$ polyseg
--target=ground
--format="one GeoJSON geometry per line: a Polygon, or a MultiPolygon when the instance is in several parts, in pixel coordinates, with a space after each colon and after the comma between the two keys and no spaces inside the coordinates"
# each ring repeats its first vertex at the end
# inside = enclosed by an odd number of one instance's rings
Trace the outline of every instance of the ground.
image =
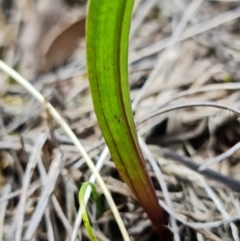
{"type": "MultiPolygon", "coordinates": [[[[161,204],[169,215],[169,229],[171,233],[171,240],[178,241],[236,241],[240,240],[240,160],[240,126],[239,122],[240,76],[240,1],[220,0],[136,0],[131,27],[129,50],[129,79],[134,116],[137,130],[143,141],[142,149],[146,159],[146,164],[161,204]]],[[[79,205],[77,195],[82,183],[94,179],[82,155],[64,130],[51,115],[46,104],[48,100],[66,121],[77,137],[92,160],[96,164],[118,208],[131,239],[135,241],[156,241],[150,221],[126,185],[122,182],[110,157],[107,152],[92,106],[85,61],[85,34],[86,2],[70,0],[35,1],[27,0],[0,0],[0,59],[13,68],[31,83],[45,98],[45,104],[40,104],[31,94],[12,78],[0,70],[0,240],[47,240],[52,241],[73,240],[89,240],[83,224],[79,227],[76,223],[79,205]]],[[[96,204],[90,199],[88,205],[88,214],[98,240],[123,240],[120,231],[98,184],[96,184],[105,212],[100,216],[96,211],[96,204]]]]}

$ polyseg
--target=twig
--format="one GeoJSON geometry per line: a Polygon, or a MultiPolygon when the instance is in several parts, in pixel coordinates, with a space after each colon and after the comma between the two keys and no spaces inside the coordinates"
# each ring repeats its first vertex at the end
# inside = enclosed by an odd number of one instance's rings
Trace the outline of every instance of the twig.
{"type": "Polygon", "coordinates": [[[53,204],[53,206],[57,215],[60,219],[65,228],[68,232],[70,235],[72,232],[72,227],[69,222],[65,215],[64,214],[60,205],[59,204],[55,195],[53,195],[51,199],[51,200],[53,204]]]}
{"type": "Polygon", "coordinates": [[[48,240],[51,241],[55,241],[54,236],[53,227],[51,222],[50,211],[48,206],[45,211],[46,229],[47,227],[48,240]]]}
{"type": "MultiPolygon", "coordinates": [[[[161,187],[164,197],[169,208],[173,209],[172,204],[172,202],[170,197],[169,194],[166,183],[163,177],[161,170],[154,159],[151,153],[143,139],[139,136],[139,140],[140,144],[148,159],[148,160],[152,167],[157,179],[158,179],[159,184],[161,187]]],[[[177,224],[175,218],[172,216],[170,216],[172,227],[174,234],[174,241],[180,241],[180,238],[177,224]]]]}
{"type": "MultiPolygon", "coordinates": [[[[59,204],[55,195],[53,194],[51,198],[52,203],[57,215],[60,219],[61,220],[63,225],[68,232],[70,235],[72,231],[72,228],[69,222],[65,216],[59,204]]],[[[48,176],[45,169],[43,164],[41,158],[39,158],[38,165],[38,167],[42,184],[43,188],[45,186],[48,179],[48,176]]],[[[64,163],[63,164],[64,166],[64,163]]]]}
{"type": "MultiPolygon", "coordinates": [[[[4,219],[8,203],[8,200],[6,200],[0,204],[0,228],[1,226],[0,231],[0,241],[4,240],[3,239],[4,227],[4,219]]],[[[11,192],[11,188],[12,188],[10,183],[8,183],[4,185],[1,190],[1,196],[5,196],[5,195],[9,194],[10,190],[11,192]]]]}
{"type": "MultiPolygon", "coordinates": [[[[7,194],[0,198],[0,204],[8,200],[18,196],[22,193],[22,189],[19,189],[15,191],[7,194]]],[[[35,182],[30,185],[29,185],[27,193],[27,197],[31,195],[35,190],[41,186],[40,182],[38,181],[35,182]]]]}
{"type": "Polygon", "coordinates": [[[49,199],[51,194],[53,193],[57,179],[59,175],[62,165],[62,155],[56,148],[54,158],[51,163],[49,170],[48,177],[45,183],[43,190],[31,219],[28,227],[24,236],[24,240],[32,240],[33,237],[44,213],[48,204],[49,199]]]}
{"type": "Polygon", "coordinates": [[[230,111],[236,114],[240,114],[240,110],[237,109],[233,107],[229,107],[221,104],[217,104],[212,102],[194,102],[196,103],[187,104],[183,104],[175,105],[164,108],[161,109],[155,112],[151,113],[146,117],[142,118],[144,119],[139,120],[138,124],[145,122],[145,121],[150,119],[154,117],[162,114],[165,113],[179,109],[193,107],[210,107],[222,109],[230,111]]]}
{"type": "MultiPolygon", "coordinates": [[[[205,179],[206,178],[201,178],[200,183],[201,181],[202,185],[205,189],[211,199],[212,199],[220,213],[222,214],[224,218],[229,218],[230,216],[227,212],[223,206],[223,205],[219,199],[211,188],[207,183],[205,179]]],[[[230,222],[230,225],[232,232],[234,240],[235,241],[239,241],[239,235],[238,230],[236,226],[233,222],[230,222]]]]}
{"type": "Polygon", "coordinates": [[[200,233],[205,237],[206,237],[207,240],[212,241],[225,241],[221,239],[209,231],[210,230],[204,229],[199,229],[196,231],[200,233]]]}
{"type": "Polygon", "coordinates": [[[134,35],[144,19],[152,7],[156,4],[156,0],[151,0],[147,1],[144,1],[142,5],[136,14],[135,14],[131,25],[130,34],[129,38],[131,39],[134,35]]]}
{"type": "MultiPolygon", "coordinates": [[[[176,43],[179,42],[183,41],[212,29],[217,27],[223,24],[234,20],[240,17],[240,7],[233,10],[220,14],[213,18],[204,22],[197,24],[186,29],[183,34],[179,37],[176,43]]],[[[167,39],[160,40],[159,42],[155,43],[140,51],[139,50],[138,56],[131,60],[130,63],[133,63],[145,57],[150,56],[157,53],[163,49],[164,49],[175,44],[175,43],[170,43],[170,38],[165,38],[167,39]]]]}
{"type": "Polygon", "coordinates": [[[221,226],[222,225],[227,223],[232,222],[239,220],[240,220],[240,218],[239,214],[233,216],[229,218],[218,221],[213,222],[199,223],[194,223],[185,221],[184,219],[175,214],[175,212],[166,205],[163,201],[159,200],[159,202],[161,205],[165,210],[166,211],[177,220],[185,225],[194,229],[202,229],[207,228],[207,229],[221,226]]]}
{"type": "Polygon", "coordinates": [[[159,150],[162,156],[166,158],[169,158],[173,160],[181,163],[189,168],[205,176],[206,177],[219,182],[232,189],[233,191],[238,192],[240,193],[240,181],[237,180],[227,176],[221,174],[210,169],[205,169],[204,171],[200,172],[198,170],[198,169],[200,165],[198,164],[186,157],[181,156],[169,150],[159,148],[159,150]]]}
{"type": "MultiPolygon", "coordinates": [[[[186,96],[195,94],[203,92],[217,91],[220,90],[239,90],[240,88],[240,83],[226,83],[222,84],[216,84],[208,85],[196,88],[192,88],[175,94],[175,95],[170,97],[168,100],[164,101],[161,105],[157,106],[157,109],[159,109],[166,106],[167,105],[171,102],[178,99],[186,96]]],[[[151,110],[154,111],[156,111],[156,109],[151,110]]]]}
{"type": "Polygon", "coordinates": [[[200,172],[204,170],[210,166],[211,164],[220,162],[232,155],[239,149],[240,149],[240,142],[239,142],[236,144],[228,150],[225,152],[221,154],[213,159],[208,161],[199,167],[199,170],[200,172]]]}
{"type": "MultiPolygon", "coordinates": [[[[169,41],[169,45],[167,46],[173,46],[177,41],[181,35],[189,20],[204,0],[193,0],[188,6],[181,20],[172,35],[169,41]]],[[[144,85],[138,93],[134,100],[133,99],[132,107],[134,110],[145,93],[146,91],[155,79],[159,73],[161,68],[162,69],[163,69],[163,65],[165,62],[169,53],[172,48],[170,47],[165,50],[165,51],[161,56],[158,61],[148,78],[144,85]]]]}
{"type": "Polygon", "coordinates": [[[27,196],[28,187],[31,180],[32,175],[37,162],[37,158],[40,154],[42,147],[47,139],[47,135],[45,133],[41,133],[36,143],[29,159],[28,165],[27,165],[23,180],[22,187],[22,192],[20,196],[20,200],[17,209],[16,214],[14,218],[14,225],[13,223],[14,230],[13,234],[14,236],[14,240],[17,241],[21,241],[22,239],[23,219],[24,221],[25,208],[27,196]]]}

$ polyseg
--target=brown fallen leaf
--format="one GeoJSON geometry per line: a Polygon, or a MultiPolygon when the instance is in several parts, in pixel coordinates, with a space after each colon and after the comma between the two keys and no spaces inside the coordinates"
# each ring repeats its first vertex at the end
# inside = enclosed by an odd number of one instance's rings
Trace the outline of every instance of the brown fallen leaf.
{"type": "Polygon", "coordinates": [[[83,7],[79,8],[71,8],[67,7],[63,0],[54,0],[50,1],[46,0],[42,0],[35,6],[30,19],[25,22],[19,43],[22,55],[21,60],[21,73],[25,77],[30,80],[34,79],[38,74],[45,73],[62,64],[68,60],[77,48],[80,41],[85,35],[85,10],[83,7]]]}
{"type": "Polygon", "coordinates": [[[33,11],[28,21],[25,21],[23,25],[23,29],[20,36],[18,45],[19,45],[21,56],[21,67],[20,71],[23,76],[29,80],[33,80],[40,71],[41,73],[41,67],[39,67],[40,63],[39,62],[40,60],[38,51],[41,42],[44,37],[49,31],[54,26],[65,17],[68,11],[67,7],[62,0],[54,0],[50,1],[46,0],[41,0],[34,4],[33,11]]]}
{"type": "Polygon", "coordinates": [[[85,37],[85,16],[79,11],[75,11],[67,14],[64,19],[59,22],[52,28],[48,32],[43,39],[40,44],[39,50],[40,62],[40,66],[39,72],[46,72],[64,63],[71,56],[78,46],[79,42],[81,38],[85,37]]]}

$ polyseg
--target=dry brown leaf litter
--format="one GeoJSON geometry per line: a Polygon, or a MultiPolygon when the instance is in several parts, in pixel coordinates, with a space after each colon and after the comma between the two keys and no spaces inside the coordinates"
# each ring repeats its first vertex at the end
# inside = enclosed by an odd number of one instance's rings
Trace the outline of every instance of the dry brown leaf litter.
{"type": "MultiPolygon", "coordinates": [[[[162,177],[148,164],[150,174],[154,182],[159,199],[168,204],[166,194],[160,187],[159,178],[163,178],[168,190],[167,194],[171,203],[171,210],[167,209],[173,219],[177,220],[175,230],[171,221],[169,228],[172,232],[177,231],[181,240],[239,240],[239,218],[240,212],[239,193],[234,191],[223,182],[210,178],[191,170],[175,160],[163,158],[161,146],[181,156],[188,156],[191,161],[201,165],[225,152],[225,157],[221,162],[212,164],[209,168],[220,174],[240,181],[239,150],[227,156],[227,151],[239,142],[240,133],[238,120],[239,116],[229,111],[205,107],[197,107],[178,110],[152,118],[141,124],[140,120],[162,107],[178,104],[210,101],[230,107],[239,108],[239,30],[240,4],[236,2],[204,1],[191,18],[179,39],[184,39],[168,52],[162,68],[134,112],[139,132],[147,143],[150,154],[145,153],[147,159],[152,159],[161,167],[162,177]],[[193,92],[184,94],[185,89],[193,92]],[[207,29],[203,31],[200,27],[207,29]]],[[[54,122],[44,108],[39,105],[30,95],[12,80],[0,72],[0,185],[1,189],[0,206],[0,240],[10,240],[18,231],[22,239],[34,235],[35,240],[70,240],[78,207],[77,200],[77,192],[82,182],[88,180],[90,172],[76,149],[62,131],[54,122]],[[31,176],[27,175],[31,160],[36,161],[31,176]],[[46,175],[51,177],[48,190],[45,186],[46,175]],[[23,194],[26,177],[30,180],[23,194]],[[43,135],[46,139],[39,147],[38,144],[43,135]],[[20,212],[22,220],[15,218],[20,212]],[[37,159],[31,159],[35,152],[37,159]],[[38,215],[42,207],[41,216],[38,215]]],[[[104,143],[92,107],[85,66],[85,48],[82,40],[84,28],[82,17],[85,13],[85,5],[80,2],[55,0],[49,1],[24,2],[1,0],[0,23],[0,57],[30,80],[34,85],[60,112],[80,139],[91,157],[97,161],[104,147],[104,143]],[[65,35],[62,46],[58,45],[58,38],[65,35]],[[45,66],[41,65],[43,55],[46,59],[45,66]],[[68,29],[73,29],[71,37],[68,29]],[[80,30],[77,34],[75,28],[80,30]]],[[[133,17],[134,30],[130,43],[130,78],[132,99],[136,97],[168,42],[171,35],[190,1],[163,1],[143,0],[139,5],[133,17]]],[[[108,157],[101,172],[118,206],[127,228],[133,240],[154,240],[150,223],[126,186],[121,181],[113,163],[108,157]]],[[[121,240],[121,235],[103,197],[105,213],[102,217],[96,215],[94,204],[90,201],[89,208],[90,218],[99,240],[121,240]]],[[[81,225],[78,240],[87,240],[86,233],[81,225]]],[[[176,234],[172,239],[178,240],[176,234]]]]}

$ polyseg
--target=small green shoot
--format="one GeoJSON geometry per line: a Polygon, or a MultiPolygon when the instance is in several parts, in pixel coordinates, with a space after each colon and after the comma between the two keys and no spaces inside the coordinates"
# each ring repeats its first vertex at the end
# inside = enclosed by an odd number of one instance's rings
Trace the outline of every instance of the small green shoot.
{"type": "Polygon", "coordinates": [[[97,191],[94,184],[90,182],[85,182],[81,187],[78,195],[80,207],[84,224],[89,236],[92,241],[97,241],[97,239],[92,229],[91,225],[89,221],[85,203],[84,198],[87,187],[90,185],[92,189],[92,197],[96,205],[97,209],[99,213],[102,213],[102,208],[97,191]]]}

